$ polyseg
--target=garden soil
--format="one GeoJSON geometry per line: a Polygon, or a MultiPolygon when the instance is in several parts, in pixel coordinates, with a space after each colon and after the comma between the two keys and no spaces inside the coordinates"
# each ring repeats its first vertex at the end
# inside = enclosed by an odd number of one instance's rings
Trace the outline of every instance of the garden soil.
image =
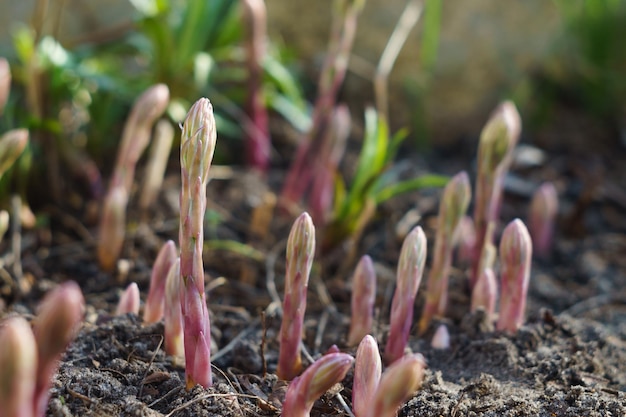
{"type": "MultiPolygon", "coordinates": [[[[163,323],[145,325],[137,315],[112,316],[121,291],[131,281],[139,283],[145,301],[152,262],[164,241],[178,238],[178,180],[174,164],[158,203],[144,213],[132,206],[123,257],[114,274],[101,271],[95,261],[96,211],[92,202],[69,198],[68,208],[43,207],[49,225],[22,233],[21,296],[3,279],[1,316],[17,312],[32,317],[38,299],[58,283],[70,279],[79,282],[87,300],[86,319],[77,337],[63,357],[53,383],[47,416],[144,416],[148,417],[279,416],[287,384],[276,377],[278,338],[286,237],[295,214],[272,209],[284,170],[271,171],[267,181],[259,181],[259,176],[231,168],[214,167],[215,178],[209,185],[209,215],[205,218],[207,290],[212,326],[214,387],[185,390],[183,360],[163,353],[163,323]]],[[[514,336],[495,331],[483,312],[470,313],[466,268],[458,267],[452,271],[448,317],[436,323],[420,338],[413,327],[408,347],[425,356],[428,366],[422,388],[399,410],[398,416],[445,417],[475,416],[626,417],[626,163],[626,149],[615,140],[596,144],[593,150],[550,150],[540,158],[522,146],[506,184],[502,219],[525,218],[530,195],[542,180],[553,180],[559,192],[561,207],[554,248],[548,256],[533,261],[526,323],[514,336]],[[445,323],[452,338],[448,349],[433,349],[430,342],[436,326],[445,323]]],[[[350,318],[350,277],[360,255],[369,254],[374,259],[378,278],[374,334],[382,351],[386,342],[390,303],[394,288],[395,268],[403,236],[415,223],[423,226],[432,245],[439,190],[425,190],[386,202],[358,240],[318,252],[310,283],[304,335],[305,365],[334,345],[353,355],[356,349],[345,345],[350,318]]],[[[452,151],[432,151],[426,159],[410,152],[396,166],[400,178],[430,172],[452,175],[462,169],[470,170],[476,144],[476,137],[452,151]]],[[[352,372],[314,405],[311,416],[350,416],[352,372]]],[[[423,305],[425,276],[415,305],[416,322],[423,305]]]]}

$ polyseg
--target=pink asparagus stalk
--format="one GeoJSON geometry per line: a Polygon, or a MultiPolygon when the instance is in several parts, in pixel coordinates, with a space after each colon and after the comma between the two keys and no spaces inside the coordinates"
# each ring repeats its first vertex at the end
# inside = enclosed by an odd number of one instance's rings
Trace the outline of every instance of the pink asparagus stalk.
{"type": "Polygon", "coordinates": [[[171,266],[168,272],[165,285],[164,316],[164,343],[165,351],[170,355],[180,357],[184,357],[184,346],[183,341],[184,337],[183,328],[183,318],[181,308],[181,300],[180,258],[176,258],[175,262],[171,266]]]}
{"type": "Polygon", "coordinates": [[[452,178],[446,186],[440,203],[434,253],[433,264],[428,277],[426,301],[419,324],[419,333],[423,334],[427,329],[433,317],[441,318],[445,315],[448,299],[448,286],[453,247],[459,224],[467,209],[471,198],[471,192],[468,175],[463,171],[452,178]]]}
{"type": "Polygon", "coordinates": [[[351,307],[351,323],[347,345],[354,346],[368,334],[372,330],[373,316],[373,311],[376,294],[376,275],[373,263],[371,259],[368,255],[364,255],[359,262],[357,266],[353,277],[351,307]]]}
{"type": "Polygon", "coordinates": [[[0,417],[35,417],[33,407],[34,395],[36,383],[37,359],[37,351],[35,339],[30,326],[26,320],[18,316],[7,318],[0,326],[0,417]]]}
{"type": "Polygon", "coordinates": [[[515,219],[504,229],[500,244],[501,282],[501,291],[499,319],[497,325],[498,330],[514,333],[523,325],[530,274],[532,251],[532,243],[527,229],[521,220],[515,219]]]}
{"type": "Polygon", "coordinates": [[[450,349],[450,335],[447,326],[444,324],[440,324],[435,332],[431,341],[431,347],[435,349],[450,349]]]}
{"type": "Polygon", "coordinates": [[[156,202],[159,191],[162,189],[162,185],[175,134],[174,129],[168,120],[162,119],[155,125],[154,136],[145,170],[144,181],[139,201],[139,205],[144,211],[156,202]]]}
{"type": "Polygon", "coordinates": [[[177,252],[175,244],[172,240],[168,240],[162,247],[158,254],[152,269],[150,281],[150,287],[145,306],[143,319],[147,323],[153,323],[159,321],[163,317],[164,311],[164,305],[166,281],[169,272],[177,257],[177,252]]]}
{"type": "Polygon", "coordinates": [[[408,400],[420,387],[423,381],[424,375],[424,371],[426,364],[424,358],[419,354],[412,354],[403,357],[394,362],[383,374],[378,385],[375,396],[371,400],[367,414],[355,417],[392,417],[396,416],[398,408],[408,400]]]}
{"type": "Polygon", "coordinates": [[[315,401],[319,398],[334,385],[344,379],[354,360],[350,355],[343,353],[330,353],[323,356],[316,361],[300,376],[295,378],[290,384],[287,391],[283,405],[282,416],[287,417],[308,417],[315,401]]]}
{"type": "Polygon", "coordinates": [[[206,188],[217,137],[212,105],[208,99],[202,98],[192,106],[185,120],[182,131],[180,157],[182,186],[180,196],[180,205],[181,209],[179,233],[181,290],[181,307],[184,320],[184,337],[186,376],[186,384],[189,389],[197,383],[205,387],[212,386],[212,378],[210,360],[210,324],[204,285],[204,271],[202,255],[204,238],[203,223],[206,207],[206,188]]]}
{"type": "Polygon", "coordinates": [[[126,288],[121,295],[117,305],[115,315],[122,315],[131,313],[135,315],[139,313],[140,303],[140,294],[139,289],[136,283],[132,281],[126,288]]]}
{"type": "Polygon", "coordinates": [[[359,344],[356,354],[352,393],[352,405],[353,411],[356,417],[366,417],[371,406],[371,401],[374,397],[380,381],[382,370],[382,363],[377,343],[371,335],[366,335],[359,344]]]}
{"type": "Polygon", "coordinates": [[[347,105],[339,105],[335,109],[331,118],[331,127],[325,134],[330,137],[323,141],[316,167],[316,174],[312,180],[311,190],[308,198],[312,216],[315,222],[319,224],[326,224],[327,219],[332,209],[335,190],[335,184],[338,173],[338,166],[344,154],[350,131],[350,127],[351,120],[349,111],[347,105]]]}
{"type": "Polygon", "coordinates": [[[60,357],[76,335],[84,315],[85,305],[82,293],[76,282],[68,281],[48,293],[40,305],[36,320],[34,322],[33,331],[37,345],[37,371],[34,401],[34,417],[44,416],[49,397],[49,390],[53,376],[57,370],[60,357]]]}
{"type": "Polygon", "coordinates": [[[486,268],[481,273],[472,291],[471,306],[471,311],[474,312],[481,308],[484,310],[489,321],[495,316],[495,307],[497,295],[497,284],[495,275],[492,268],[486,268]]]}
{"type": "Polygon", "coordinates": [[[471,217],[465,214],[462,218],[458,226],[457,239],[455,243],[458,248],[457,251],[457,261],[464,265],[470,265],[474,258],[474,252],[476,244],[476,234],[473,221],[471,217]]]}
{"type": "Polygon", "coordinates": [[[26,129],[14,129],[3,134],[0,138],[0,179],[5,172],[9,169],[23,152],[27,145],[29,140],[29,131],[26,129]]]}
{"type": "Polygon", "coordinates": [[[315,163],[322,158],[320,154],[323,142],[327,136],[326,131],[330,124],[331,115],[335,104],[337,95],[345,77],[350,54],[356,32],[358,17],[366,0],[340,0],[336,3],[328,50],[320,75],[318,86],[318,92],[312,116],[312,124],[306,135],[299,144],[296,154],[288,173],[281,194],[281,203],[288,209],[297,205],[299,201],[308,189],[314,177],[322,172],[315,167],[315,163]]]}
{"type": "Polygon", "coordinates": [[[246,58],[248,70],[248,94],[246,107],[250,122],[246,129],[247,139],[246,143],[247,161],[248,165],[264,173],[268,170],[270,160],[271,142],[269,132],[268,117],[262,85],[262,79],[263,75],[262,64],[266,50],[267,13],[264,0],[242,0],[245,21],[248,31],[246,38],[246,58]]]}
{"type": "Polygon", "coordinates": [[[422,276],[426,257],[426,238],[421,227],[417,226],[406,236],[401,250],[398,267],[396,287],[392,303],[390,319],[390,329],[385,351],[385,359],[388,365],[403,357],[413,320],[413,312],[415,299],[422,276]]]}
{"type": "Polygon", "coordinates": [[[8,61],[4,57],[0,57],[0,117],[3,113],[10,93],[11,83],[11,74],[10,67],[8,61]]]}
{"type": "Polygon", "coordinates": [[[530,207],[529,216],[529,227],[535,254],[541,257],[547,257],[551,251],[555,225],[555,221],[558,214],[558,198],[556,190],[552,183],[546,182],[540,186],[533,196],[530,207]]]}
{"type": "Polygon", "coordinates": [[[299,374],[302,366],[301,361],[300,344],[302,336],[308,284],[309,277],[315,253],[315,228],[310,216],[305,212],[298,217],[291,229],[288,239],[286,253],[286,269],[283,308],[283,314],[280,332],[280,347],[277,372],[278,377],[285,380],[291,380],[299,374]]]}
{"type": "Polygon", "coordinates": [[[478,172],[476,181],[474,219],[476,234],[476,244],[472,270],[471,285],[474,286],[480,272],[484,269],[494,266],[488,262],[492,259],[483,252],[493,245],[493,235],[498,217],[504,179],[512,158],[512,151],[518,141],[521,130],[521,119],[513,102],[506,101],[498,106],[485,126],[481,133],[477,159],[478,165],[478,172]]]}
{"type": "Polygon", "coordinates": [[[104,204],[100,225],[100,239],[98,243],[98,259],[101,267],[105,270],[109,271],[113,270],[120,253],[125,232],[125,212],[134,178],[135,168],[140,157],[149,143],[152,127],[155,121],[165,110],[169,102],[169,89],[163,84],[157,84],[144,92],[135,102],[124,128],[115,166],[104,204]],[[116,234],[112,240],[110,230],[115,230],[116,234]]]}

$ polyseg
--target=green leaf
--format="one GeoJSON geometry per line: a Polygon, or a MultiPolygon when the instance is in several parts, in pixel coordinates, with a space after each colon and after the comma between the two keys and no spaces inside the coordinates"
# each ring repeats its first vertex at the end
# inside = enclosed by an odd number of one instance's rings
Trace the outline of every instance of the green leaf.
{"type": "Polygon", "coordinates": [[[395,183],[383,188],[376,193],[374,197],[377,204],[380,204],[389,199],[395,196],[408,192],[426,188],[436,188],[445,186],[449,180],[450,177],[438,175],[424,175],[419,177],[395,183]]]}

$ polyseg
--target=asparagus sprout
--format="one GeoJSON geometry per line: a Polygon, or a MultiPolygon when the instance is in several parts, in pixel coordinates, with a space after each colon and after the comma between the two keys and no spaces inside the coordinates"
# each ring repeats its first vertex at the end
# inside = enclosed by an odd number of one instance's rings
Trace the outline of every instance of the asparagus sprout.
{"type": "Polygon", "coordinates": [[[286,268],[282,323],[280,333],[280,348],[277,375],[284,380],[290,380],[299,374],[301,367],[301,361],[300,344],[302,335],[304,315],[306,308],[306,301],[308,282],[315,251],[315,229],[310,216],[305,212],[298,217],[292,227],[288,238],[286,254],[286,268]]]}
{"type": "Polygon", "coordinates": [[[371,399],[374,398],[381,377],[382,369],[382,364],[377,342],[371,335],[366,335],[362,340],[357,348],[354,373],[352,393],[352,400],[353,410],[356,417],[362,417],[367,416],[371,403],[371,399]]]}
{"type": "Polygon", "coordinates": [[[452,178],[446,186],[440,203],[435,243],[433,264],[428,277],[426,301],[419,324],[419,332],[423,334],[427,329],[433,317],[443,317],[447,306],[448,298],[448,286],[450,269],[452,258],[452,251],[455,239],[461,220],[465,214],[471,198],[471,192],[468,175],[463,171],[452,178]]]}
{"type": "Polygon", "coordinates": [[[353,277],[351,307],[351,323],[347,342],[349,346],[354,346],[368,334],[372,330],[374,304],[376,295],[376,275],[373,263],[369,256],[364,255],[359,262],[357,266],[353,277]]]}
{"type": "Polygon", "coordinates": [[[546,257],[551,251],[555,225],[556,218],[558,214],[558,198],[556,190],[552,183],[546,182],[541,185],[534,194],[530,205],[529,216],[529,229],[532,239],[535,256],[546,257]]]}
{"type": "Polygon", "coordinates": [[[168,240],[162,247],[159,252],[156,259],[151,272],[150,287],[145,306],[143,319],[147,323],[153,323],[158,321],[163,317],[164,311],[164,305],[166,281],[170,270],[177,257],[176,248],[175,244],[172,240],[168,240]]]}
{"type": "Polygon", "coordinates": [[[204,269],[202,255],[204,239],[203,222],[206,209],[206,188],[217,137],[212,105],[208,99],[202,97],[190,109],[183,125],[180,156],[182,185],[180,199],[181,208],[179,234],[181,291],[181,309],[184,319],[184,341],[186,376],[186,382],[188,389],[199,383],[205,388],[212,385],[212,377],[210,361],[210,324],[204,285],[204,269]]]}
{"type": "Polygon", "coordinates": [[[413,312],[415,299],[422,276],[426,257],[426,238],[421,227],[417,226],[405,238],[400,254],[395,292],[393,296],[390,319],[390,329],[385,351],[385,357],[386,363],[390,364],[403,357],[413,319],[413,312]]]}
{"type": "Polygon", "coordinates": [[[495,275],[493,269],[489,268],[485,268],[481,273],[472,291],[471,306],[471,311],[474,312],[481,308],[484,310],[489,321],[494,317],[497,294],[497,284],[495,275]]]}
{"type": "Polygon", "coordinates": [[[23,152],[27,145],[29,140],[29,131],[26,129],[14,129],[3,134],[0,138],[0,179],[5,172],[9,169],[23,152]]]}
{"type": "Polygon", "coordinates": [[[165,286],[164,315],[164,341],[165,351],[170,355],[180,357],[184,357],[184,349],[183,318],[181,308],[181,298],[180,259],[176,258],[175,262],[171,266],[168,272],[165,286]]]}
{"type": "Polygon", "coordinates": [[[10,93],[11,83],[11,74],[10,67],[8,62],[5,57],[0,57],[0,117],[3,113],[10,93]]]}
{"type": "Polygon", "coordinates": [[[23,317],[15,316],[6,319],[0,326],[0,417],[34,417],[33,403],[36,383],[37,361],[37,350],[35,338],[28,322],[23,317]]]}
{"type": "Polygon", "coordinates": [[[515,219],[504,229],[500,244],[501,280],[501,290],[499,319],[497,325],[498,330],[515,333],[523,324],[530,274],[532,251],[532,243],[527,228],[521,220],[515,219]]]}
{"type": "Polygon", "coordinates": [[[354,361],[353,357],[344,353],[330,353],[323,356],[310,365],[302,375],[292,380],[288,387],[283,405],[282,415],[286,417],[308,417],[315,401],[319,398],[335,384],[342,381],[354,361]]]}
{"type": "Polygon", "coordinates": [[[139,289],[136,283],[132,281],[126,288],[121,295],[117,305],[115,315],[122,315],[131,313],[134,314],[138,314],[140,306],[140,294],[139,289]]]}

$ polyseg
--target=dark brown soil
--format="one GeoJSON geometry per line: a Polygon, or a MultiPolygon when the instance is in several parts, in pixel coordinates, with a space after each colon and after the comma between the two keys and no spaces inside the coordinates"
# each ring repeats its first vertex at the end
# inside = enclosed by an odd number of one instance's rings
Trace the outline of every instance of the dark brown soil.
{"type": "MultiPolygon", "coordinates": [[[[152,261],[164,240],[177,238],[178,177],[169,177],[158,205],[148,213],[130,212],[127,242],[123,254],[129,272],[102,273],[94,260],[94,217],[87,204],[62,209],[46,207],[50,225],[23,235],[24,296],[19,298],[3,280],[1,317],[12,311],[29,314],[44,292],[63,280],[74,279],[82,286],[88,305],[85,325],[64,357],[54,383],[48,416],[278,416],[286,385],[274,375],[278,354],[277,333],[281,322],[275,298],[267,287],[274,282],[282,295],[285,241],[293,216],[276,213],[265,234],[256,237],[250,232],[253,207],[266,196],[266,186],[253,175],[225,169],[209,186],[210,211],[205,232],[209,246],[217,239],[246,243],[256,251],[249,253],[209,248],[205,253],[209,304],[212,319],[214,388],[185,391],[181,362],[163,353],[163,324],[145,326],[137,316],[110,317],[122,288],[130,281],[138,282],[145,300],[152,261]]],[[[412,350],[426,356],[428,369],[422,389],[400,410],[399,416],[554,416],[626,416],[626,183],[625,150],[616,142],[587,154],[549,154],[544,162],[529,165],[519,158],[509,178],[502,214],[503,222],[524,216],[531,192],[542,180],[554,180],[560,195],[561,209],[555,249],[549,258],[533,262],[527,323],[514,337],[491,331],[482,314],[469,314],[469,294],[463,270],[453,270],[448,326],[451,336],[451,348],[437,351],[429,346],[432,332],[419,339],[414,331],[409,343],[412,350]]],[[[375,335],[382,349],[386,341],[389,309],[401,236],[398,228],[409,209],[418,214],[428,236],[432,237],[439,192],[431,190],[408,195],[385,204],[356,247],[344,245],[318,256],[310,282],[304,346],[314,358],[336,343],[342,351],[355,352],[344,345],[349,323],[350,275],[359,256],[368,253],[376,262],[378,289],[375,335]]],[[[415,155],[399,164],[410,167],[404,176],[426,171],[452,174],[471,165],[468,156],[433,153],[426,162],[415,155]]],[[[351,373],[342,384],[315,404],[312,416],[348,416],[351,399],[351,373]]],[[[271,172],[268,183],[276,190],[284,172],[271,172]]],[[[420,289],[414,315],[419,318],[425,293],[420,289]]],[[[473,155],[474,142],[460,153],[473,155]]]]}

